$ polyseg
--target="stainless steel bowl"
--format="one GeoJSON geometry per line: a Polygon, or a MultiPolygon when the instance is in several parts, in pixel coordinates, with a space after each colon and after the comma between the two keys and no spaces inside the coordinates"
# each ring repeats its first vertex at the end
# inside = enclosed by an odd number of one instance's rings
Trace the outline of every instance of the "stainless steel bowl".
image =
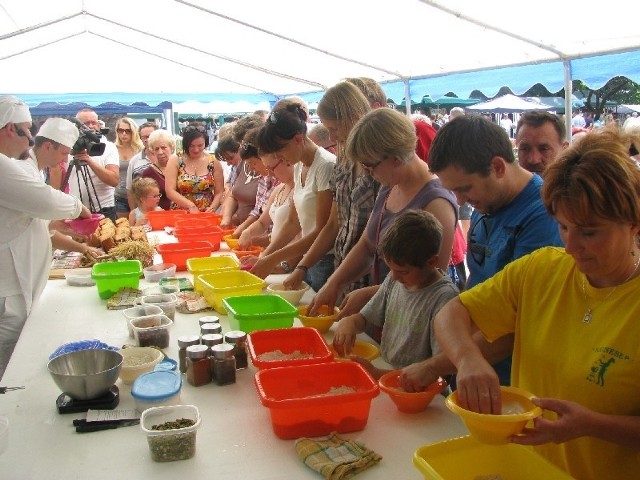
{"type": "Polygon", "coordinates": [[[49,361],[48,369],[53,379],[62,392],[75,399],[82,400],[95,399],[106,393],[114,385],[118,378],[122,364],[123,358],[119,352],[102,349],[87,349],[63,354],[49,361]]]}

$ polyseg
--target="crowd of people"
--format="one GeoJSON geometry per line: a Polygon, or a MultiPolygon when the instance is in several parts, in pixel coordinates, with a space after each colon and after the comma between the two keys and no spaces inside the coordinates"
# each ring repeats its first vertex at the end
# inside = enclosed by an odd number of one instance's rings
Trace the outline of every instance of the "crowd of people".
{"type": "MultiPolygon", "coordinates": [[[[32,140],[29,108],[16,97],[0,97],[0,157],[5,173],[0,179],[0,267],[5,274],[0,282],[0,366],[5,367],[23,325],[46,282],[52,248],[83,251],[91,247],[72,239],[63,219],[88,216],[95,211],[113,219],[127,215],[132,225],[145,225],[147,212],[159,209],[218,212],[241,246],[261,246],[261,254],[242,260],[256,276],[285,273],[284,287],[296,290],[305,281],[315,291],[310,307],[311,315],[322,306],[341,306],[332,344],[340,355],[351,355],[357,333],[366,332],[380,344],[382,358],[400,373],[402,388],[420,392],[441,377],[447,379],[465,408],[484,413],[501,412],[500,385],[515,385],[533,393],[546,414],[510,441],[531,446],[575,478],[632,478],[640,465],[640,373],[633,363],[640,356],[635,319],[640,310],[635,294],[640,286],[640,169],[638,165],[640,130],[638,122],[592,128],[572,141],[560,116],[544,111],[523,112],[515,124],[508,117],[495,121],[454,108],[441,125],[388,108],[383,88],[369,78],[348,78],[329,88],[317,106],[320,124],[312,124],[306,103],[296,96],[278,101],[270,112],[256,112],[220,128],[215,148],[206,125],[194,122],[182,129],[181,152],[176,151],[176,137],[153,123],[140,124],[126,117],[118,120],[114,145],[103,137],[101,153],[71,152],[80,134],[75,123],[57,118],[46,120],[32,140]],[[69,157],[81,161],[81,167],[68,165],[69,157]]],[[[77,121],[100,135],[99,119],[93,110],[80,110],[77,121]]],[[[386,372],[365,360],[354,356],[376,379],[386,372]]]]}

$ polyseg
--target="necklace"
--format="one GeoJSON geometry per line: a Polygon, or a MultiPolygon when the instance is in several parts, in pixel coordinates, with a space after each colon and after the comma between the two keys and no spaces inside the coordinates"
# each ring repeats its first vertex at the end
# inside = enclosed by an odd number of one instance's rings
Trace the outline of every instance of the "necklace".
{"type": "MultiPolygon", "coordinates": [[[[620,285],[627,283],[635,274],[640,264],[640,255],[635,262],[633,271],[622,283],[615,286],[600,303],[592,307],[588,307],[583,317],[582,322],[586,324],[590,324],[592,320],[593,316],[593,311],[598,305],[603,303],[607,300],[613,295],[620,285]]],[[[586,274],[582,280],[582,292],[585,303],[587,303],[588,299],[585,286],[586,280],[586,274]]]]}
{"type": "Polygon", "coordinates": [[[255,173],[254,171],[249,170],[249,167],[246,161],[243,161],[243,172],[246,178],[245,181],[245,185],[260,177],[260,175],[255,173]]]}

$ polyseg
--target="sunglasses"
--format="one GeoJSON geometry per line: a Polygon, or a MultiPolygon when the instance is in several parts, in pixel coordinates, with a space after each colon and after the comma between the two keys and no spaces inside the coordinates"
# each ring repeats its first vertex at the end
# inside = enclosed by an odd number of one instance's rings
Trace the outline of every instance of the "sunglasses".
{"type": "Polygon", "coordinates": [[[131,134],[132,130],[130,129],[118,128],[116,129],[117,133],[124,134],[131,134]]]}
{"type": "Polygon", "coordinates": [[[363,162],[359,163],[365,171],[371,175],[372,175],[375,169],[382,163],[387,159],[385,158],[382,159],[377,162],[372,164],[367,164],[363,162]]]}
{"type": "Polygon", "coordinates": [[[489,238],[489,230],[488,226],[487,215],[485,214],[480,216],[476,222],[471,227],[469,231],[469,242],[468,249],[475,263],[480,266],[484,265],[486,257],[491,255],[491,251],[488,246],[477,241],[476,237],[481,235],[485,241],[489,238]],[[478,230],[479,225],[481,227],[482,235],[478,230]]]}

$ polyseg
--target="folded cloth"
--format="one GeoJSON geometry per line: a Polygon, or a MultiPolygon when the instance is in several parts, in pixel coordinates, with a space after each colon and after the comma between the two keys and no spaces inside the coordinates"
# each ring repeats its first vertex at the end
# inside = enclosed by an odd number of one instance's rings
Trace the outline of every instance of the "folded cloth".
{"type": "Polygon", "coordinates": [[[114,309],[123,309],[132,307],[137,305],[137,299],[142,296],[142,291],[140,290],[128,287],[121,287],[116,294],[107,300],[107,308],[111,310],[114,309]]]}
{"type": "Polygon", "coordinates": [[[378,463],[382,457],[358,442],[340,437],[335,432],[328,436],[314,439],[302,438],[297,440],[295,446],[298,455],[308,467],[320,473],[328,480],[336,480],[347,479],[368,468],[378,463]]]}

